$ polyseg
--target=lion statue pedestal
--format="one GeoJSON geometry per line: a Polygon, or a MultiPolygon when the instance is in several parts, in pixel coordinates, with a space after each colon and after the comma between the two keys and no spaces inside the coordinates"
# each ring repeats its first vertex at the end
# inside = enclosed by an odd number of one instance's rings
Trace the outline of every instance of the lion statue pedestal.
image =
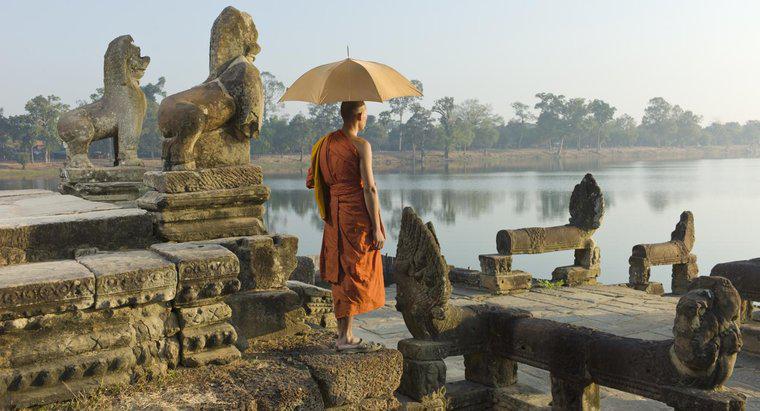
{"type": "Polygon", "coordinates": [[[163,150],[164,170],[145,173],[144,182],[152,189],[137,201],[139,207],[152,212],[156,226],[155,231],[164,241],[192,241],[226,237],[267,234],[263,221],[264,203],[269,197],[269,188],[264,185],[261,168],[250,164],[250,138],[259,136],[263,109],[263,88],[259,71],[252,63],[260,50],[257,30],[250,15],[228,6],[219,15],[212,26],[210,48],[210,75],[202,84],[162,99],[158,113],[158,126],[164,138],[163,150]]]}
{"type": "Polygon", "coordinates": [[[61,182],[58,190],[64,194],[71,194],[90,200],[117,202],[134,200],[146,190],[142,182],[142,176],[146,170],[136,154],[147,106],[144,93],[140,87],[139,82],[150,62],[150,57],[141,55],[140,48],[135,45],[131,36],[123,35],[110,42],[104,57],[104,86],[103,98],[90,104],[79,107],[62,115],[58,123],[58,132],[66,147],[67,155],[66,167],[61,170],[61,182]],[[115,167],[94,167],[87,155],[91,142],[113,137],[115,167]]]}

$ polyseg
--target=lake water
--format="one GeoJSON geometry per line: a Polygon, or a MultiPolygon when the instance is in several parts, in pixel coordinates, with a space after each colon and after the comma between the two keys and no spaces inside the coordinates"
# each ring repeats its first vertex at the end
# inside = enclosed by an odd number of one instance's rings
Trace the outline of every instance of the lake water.
{"type": "MultiPolygon", "coordinates": [[[[570,192],[588,170],[593,173],[605,196],[606,210],[602,226],[594,236],[602,254],[602,273],[598,280],[604,283],[622,283],[628,280],[628,259],[633,245],[644,242],[660,242],[668,240],[681,212],[689,209],[695,216],[697,240],[695,247],[701,274],[707,274],[717,262],[760,257],[760,240],[754,236],[760,231],[760,159],[711,159],[691,161],[638,162],[615,165],[584,164],[572,167],[538,164],[532,169],[490,171],[379,174],[377,180],[383,216],[389,236],[384,252],[395,254],[402,207],[411,206],[426,220],[434,223],[448,263],[463,267],[478,268],[478,254],[496,252],[495,235],[499,229],[567,224],[570,192]]],[[[266,176],[265,181],[272,189],[271,201],[267,203],[266,221],[270,231],[294,234],[300,237],[299,254],[318,254],[321,240],[321,223],[315,209],[312,192],[304,188],[304,176],[266,176]]],[[[549,278],[554,267],[572,263],[572,251],[537,255],[515,256],[513,267],[533,273],[535,278],[549,278]]],[[[0,189],[35,188],[56,189],[57,179],[0,180],[0,189]]],[[[653,280],[662,282],[668,290],[670,286],[670,267],[653,268],[653,280]]]]}

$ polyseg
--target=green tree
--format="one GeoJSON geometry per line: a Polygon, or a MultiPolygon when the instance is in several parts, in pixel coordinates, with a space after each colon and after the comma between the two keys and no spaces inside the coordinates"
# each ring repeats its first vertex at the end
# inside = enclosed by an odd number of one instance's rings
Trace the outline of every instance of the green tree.
{"type": "MultiPolygon", "coordinates": [[[[410,107],[414,103],[420,99],[420,97],[412,96],[405,96],[392,99],[390,101],[391,112],[399,116],[399,123],[402,127],[399,128],[398,149],[399,152],[403,151],[403,117],[405,113],[410,107]]],[[[411,80],[411,82],[421,93],[423,90],[423,85],[421,81],[417,80],[411,80]]]]}
{"type": "Polygon", "coordinates": [[[419,147],[421,151],[421,160],[424,160],[425,150],[436,137],[435,127],[432,116],[432,111],[427,109],[420,104],[416,103],[410,106],[411,117],[403,127],[405,128],[407,137],[412,144],[412,156],[416,159],[416,149],[419,147]]]}
{"type": "Polygon", "coordinates": [[[377,149],[387,146],[389,138],[388,129],[378,117],[373,115],[368,115],[366,126],[363,132],[363,136],[371,145],[377,149]]]}
{"type": "Polygon", "coordinates": [[[673,106],[661,97],[656,97],[649,100],[641,123],[641,127],[644,131],[647,139],[650,143],[655,142],[657,147],[661,147],[664,141],[666,141],[674,134],[676,127],[672,114],[673,106]]]}
{"type": "Polygon", "coordinates": [[[552,93],[539,93],[535,95],[539,101],[535,104],[534,108],[539,111],[536,123],[536,131],[539,138],[550,146],[553,144],[555,138],[559,138],[559,153],[564,145],[564,140],[567,130],[567,126],[564,118],[566,101],[564,95],[556,95],[552,93]]]}
{"type": "Polygon", "coordinates": [[[581,140],[589,126],[588,117],[589,111],[584,98],[572,98],[566,102],[562,110],[562,120],[564,123],[564,129],[568,137],[575,137],[577,141],[576,149],[581,151],[581,140]]]}
{"type": "Polygon", "coordinates": [[[342,122],[339,112],[339,108],[338,104],[327,104],[321,105],[311,104],[308,109],[309,116],[312,126],[317,138],[337,129],[341,126],[342,122]]]}
{"type": "Polygon", "coordinates": [[[34,132],[38,137],[43,139],[45,147],[45,162],[50,162],[50,152],[51,148],[62,148],[63,144],[58,135],[57,128],[57,124],[61,113],[69,109],[68,105],[61,103],[60,98],[54,95],[50,95],[46,97],[40,95],[33,98],[26,103],[25,108],[29,115],[34,127],[34,132]]]}
{"type": "Polygon", "coordinates": [[[504,122],[501,117],[493,113],[492,108],[489,104],[482,104],[476,99],[469,99],[462,102],[459,106],[457,112],[458,117],[468,125],[472,131],[473,136],[470,143],[475,147],[485,150],[494,146],[499,136],[497,127],[504,122]]]}
{"type": "Polygon", "coordinates": [[[161,76],[155,83],[147,83],[141,87],[146,97],[147,104],[146,113],[144,120],[138,149],[138,153],[142,156],[153,158],[160,157],[163,140],[162,136],[158,127],[158,109],[160,104],[160,100],[166,96],[165,86],[166,82],[165,77],[161,76]]]}
{"type": "Polygon", "coordinates": [[[588,111],[591,113],[593,121],[593,126],[596,136],[596,141],[597,151],[601,150],[602,143],[609,137],[609,124],[613,119],[616,109],[603,100],[595,99],[588,104],[588,111]]]}
{"type": "Polygon", "coordinates": [[[613,120],[610,129],[610,139],[613,144],[619,146],[631,146],[637,143],[638,135],[638,131],[636,122],[634,118],[627,114],[624,114],[613,120]]]}
{"type": "Polygon", "coordinates": [[[439,115],[439,122],[441,126],[441,131],[440,136],[442,140],[444,148],[444,158],[449,159],[450,148],[455,141],[454,126],[456,121],[455,112],[456,107],[453,97],[444,97],[439,99],[435,100],[432,111],[439,115]]]}
{"type": "Polygon", "coordinates": [[[524,139],[526,132],[527,123],[536,120],[536,116],[530,111],[530,107],[528,105],[518,101],[511,103],[511,106],[515,113],[515,117],[519,126],[519,130],[517,144],[517,149],[522,148],[523,139],[524,139]]]}
{"type": "Polygon", "coordinates": [[[263,113],[263,117],[265,120],[271,116],[276,116],[282,105],[278,102],[285,90],[286,89],[283,83],[277,80],[277,78],[271,73],[266,71],[261,73],[261,77],[263,86],[264,100],[263,113]]]}
{"type": "Polygon", "coordinates": [[[676,119],[675,117],[676,133],[674,143],[682,146],[698,144],[701,140],[702,128],[700,124],[702,120],[701,116],[694,114],[691,110],[678,112],[676,119]]]}
{"type": "Polygon", "coordinates": [[[302,114],[298,113],[290,119],[288,126],[288,132],[289,138],[298,149],[300,154],[299,161],[303,162],[304,156],[304,152],[308,152],[317,137],[314,132],[310,121],[302,114]]]}

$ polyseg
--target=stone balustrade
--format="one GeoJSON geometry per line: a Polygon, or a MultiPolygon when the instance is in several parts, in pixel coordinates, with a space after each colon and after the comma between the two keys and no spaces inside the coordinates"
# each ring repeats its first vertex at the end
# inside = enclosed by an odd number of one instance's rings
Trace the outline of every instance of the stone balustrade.
{"type": "Polygon", "coordinates": [[[673,294],[684,294],[688,288],[689,284],[698,274],[697,258],[691,251],[695,241],[694,219],[691,211],[684,211],[680,216],[679,221],[671,235],[671,240],[667,242],[650,244],[639,244],[633,247],[631,256],[629,260],[629,286],[638,290],[661,295],[664,291],[661,283],[650,282],[651,267],[659,265],[672,265],[672,281],[671,286],[673,294]]]}
{"type": "Polygon", "coordinates": [[[574,265],[558,267],[552,272],[552,281],[561,281],[568,286],[574,286],[586,284],[595,284],[600,272],[600,251],[591,237],[601,224],[604,211],[604,197],[592,174],[586,174],[580,183],[575,186],[571,195],[569,207],[570,215],[569,224],[555,227],[536,227],[500,230],[495,237],[498,255],[486,254],[480,256],[481,272],[479,280],[480,286],[496,293],[508,293],[530,289],[532,281],[532,274],[526,272],[512,269],[512,256],[518,254],[535,254],[566,250],[575,250],[574,265]]]}
{"type": "MultiPolygon", "coordinates": [[[[719,277],[698,277],[690,283],[688,291],[678,302],[673,328],[674,340],[652,341],[618,336],[591,329],[534,317],[529,312],[488,305],[451,305],[449,299],[452,291],[446,262],[431,223],[424,224],[409,207],[403,213],[394,272],[397,284],[396,309],[401,312],[413,338],[400,341],[398,347],[404,358],[404,369],[400,389],[402,393],[423,403],[449,387],[446,383],[445,357],[463,355],[468,389],[463,395],[468,406],[487,407],[497,393],[511,398],[509,402],[528,409],[533,405],[525,402],[517,381],[518,362],[550,371],[552,409],[600,410],[599,385],[605,386],[664,402],[678,410],[704,409],[739,410],[744,408],[746,396],[723,386],[733,373],[733,366],[742,344],[742,336],[736,321],[741,305],[739,294],[727,279],[719,277]]],[[[459,400],[453,394],[451,401],[455,403],[459,400]]]]}

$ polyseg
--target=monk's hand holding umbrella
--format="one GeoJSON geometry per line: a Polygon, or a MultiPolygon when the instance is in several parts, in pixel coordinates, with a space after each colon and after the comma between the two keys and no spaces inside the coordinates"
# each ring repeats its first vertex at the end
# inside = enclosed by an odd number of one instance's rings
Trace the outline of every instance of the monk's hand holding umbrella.
{"type": "Polygon", "coordinates": [[[307,187],[314,189],[317,206],[324,225],[324,230],[319,264],[321,278],[331,284],[334,308],[339,333],[335,348],[342,352],[369,352],[379,350],[383,345],[353,337],[352,320],[354,316],[382,307],[385,303],[382,261],[380,252],[386,240],[384,226],[381,218],[378,195],[373,173],[371,144],[357,135],[366,127],[367,115],[365,101],[381,102],[398,97],[423,95],[406,78],[388,66],[379,63],[348,59],[320,66],[306,72],[287,89],[280,101],[302,101],[317,104],[341,103],[340,112],[343,122],[342,128],[327,134],[319,139],[312,149],[311,162],[307,178],[307,187]]]}

